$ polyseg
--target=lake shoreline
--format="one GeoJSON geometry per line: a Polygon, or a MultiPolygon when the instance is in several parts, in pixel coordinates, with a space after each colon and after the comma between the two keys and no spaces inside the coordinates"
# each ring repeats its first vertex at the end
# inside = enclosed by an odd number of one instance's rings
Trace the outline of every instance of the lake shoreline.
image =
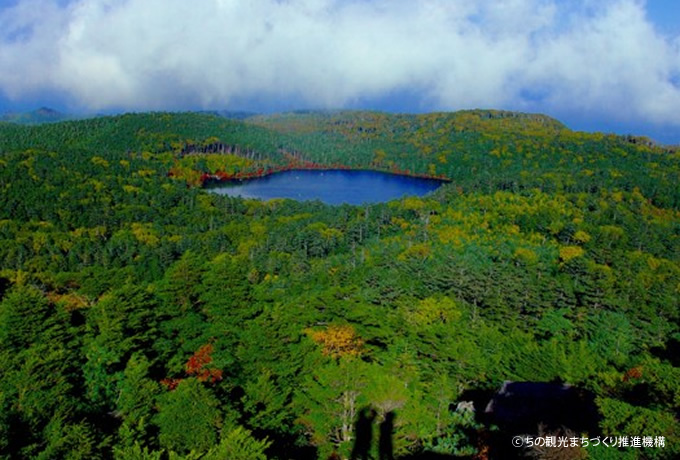
{"type": "Polygon", "coordinates": [[[232,174],[221,171],[213,173],[203,173],[200,178],[199,187],[206,188],[216,185],[227,183],[231,181],[247,181],[262,178],[283,172],[294,171],[364,171],[375,172],[399,176],[430,180],[435,180],[444,183],[449,183],[453,181],[444,175],[434,176],[423,173],[415,173],[408,170],[401,170],[394,168],[389,169],[372,167],[357,167],[340,164],[335,164],[327,165],[309,162],[298,162],[276,167],[264,168],[260,168],[255,171],[240,171],[232,174]]]}
{"type": "Polygon", "coordinates": [[[333,205],[344,203],[355,204],[386,202],[406,196],[422,196],[435,190],[446,183],[442,180],[436,179],[393,174],[381,171],[362,169],[292,169],[259,177],[212,181],[208,180],[204,182],[204,188],[210,192],[225,195],[267,200],[281,198],[287,198],[300,201],[318,200],[333,205]]]}

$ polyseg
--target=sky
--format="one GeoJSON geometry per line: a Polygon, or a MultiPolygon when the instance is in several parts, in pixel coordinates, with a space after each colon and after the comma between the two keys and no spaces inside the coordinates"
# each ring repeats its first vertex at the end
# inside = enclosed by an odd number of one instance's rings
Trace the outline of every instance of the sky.
{"type": "Polygon", "coordinates": [[[647,135],[660,142],[680,144],[680,1],[674,0],[193,0],[0,0],[0,111],[22,111],[47,106],[71,113],[107,113],[154,110],[241,110],[271,112],[299,109],[365,109],[412,113],[488,108],[544,113],[562,121],[573,129],[647,135]]]}

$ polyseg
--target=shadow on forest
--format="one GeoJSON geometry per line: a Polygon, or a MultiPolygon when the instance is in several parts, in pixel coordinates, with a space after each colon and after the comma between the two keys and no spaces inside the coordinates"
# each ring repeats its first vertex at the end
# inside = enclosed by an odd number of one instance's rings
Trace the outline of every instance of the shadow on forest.
{"type": "Polygon", "coordinates": [[[674,367],[680,367],[680,340],[671,337],[663,347],[654,347],[649,350],[655,356],[661,359],[666,360],[674,367]]]}
{"type": "Polygon", "coordinates": [[[390,411],[385,416],[380,425],[379,448],[379,460],[394,460],[392,436],[394,427],[394,420],[396,416],[394,412],[390,411]]]}
{"type": "Polygon", "coordinates": [[[465,391],[460,398],[471,401],[475,407],[475,419],[486,428],[479,432],[478,444],[487,446],[486,455],[491,459],[513,459],[526,458],[527,450],[513,447],[512,438],[519,435],[542,436],[549,434],[572,433],[588,433],[593,436],[598,435],[600,418],[593,393],[585,389],[566,384],[560,381],[546,382],[516,382],[506,381],[498,391],[465,391]]]}
{"type": "Polygon", "coordinates": [[[11,284],[10,280],[4,277],[0,277],[0,302],[4,297],[5,293],[10,289],[11,284]]]}
{"type": "Polygon", "coordinates": [[[360,410],[357,421],[355,425],[355,440],[351,455],[351,460],[367,460],[371,459],[370,452],[372,441],[373,422],[377,415],[375,410],[369,407],[365,407],[360,410]]]}
{"type": "Polygon", "coordinates": [[[404,457],[400,457],[396,460],[454,460],[452,459],[459,460],[466,458],[464,457],[458,457],[450,455],[434,453],[430,452],[422,452],[422,453],[411,455],[404,457]]]}
{"type": "MultiPolygon", "coordinates": [[[[465,391],[461,397],[464,410],[472,410],[479,428],[467,433],[472,443],[479,448],[482,458],[499,459],[526,458],[527,450],[513,447],[512,438],[519,435],[544,436],[549,433],[588,433],[599,436],[599,415],[594,400],[594,394],[584,389],[558,382],[514,382],[506,381],[498,391],[484,390],[465,391]]],[[[373,424],[378,420],[378,460],[442,460],[464,458],[452,455],[429,452],[423,452],[395,458],[393,450],[393,436],[396,414],[393,410],[381,416],[372,407],[364,407],[359,412],[355,426],[355,440],[351,455],[352,460],[375,460],[373,446],[373,424]]],[[[341,457],[331,456],[328,460],[335,460],[341,457]]]]}
{"type": "MultiPolygon", "coordinates": [[[[435,460],[460,459],[460,457],[427,452],[401,457],[395,459],[393,449],[393,433],[396,414],[393,410],[385,414],[378,428],[378,460],[435,460]]],[[[378,415],[376,411],[369,407],[365,407],[360,410],[355,426],[355,441],[350,458],[353,460],[372,460],[375,458],[371,454],[371,449],[373,437],[373,424],[378,415]]],[[[335,460],[341,458],[334,455],[327,460],[335,460]]]]}

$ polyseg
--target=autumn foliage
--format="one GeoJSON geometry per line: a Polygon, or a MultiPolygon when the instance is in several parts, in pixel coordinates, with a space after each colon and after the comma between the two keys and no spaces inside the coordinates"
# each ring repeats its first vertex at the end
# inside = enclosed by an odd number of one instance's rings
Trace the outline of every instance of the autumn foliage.
{"type": "Polygon", "coordinates": [[[183,379],[177,378],[165,378],[160,381],[160,383],[164,386],[165,386],[168,391],[172,391],[176,389],[179,384],[182,380],[183,379]]]}
{"type": "MultiPolygon", "coordinates": [[[[189,359],[185,365],[185,370],[187,375],[196,377],[199,382],[206,382],[215,383],[223,379],[223,371],[219,369],[207,367],[212,361],[213,344],[206,344],[199,348],[189,359]]],[[[179,384],[184,379],[178,378],[164,378],[160,383],[166,387],[170,391],[175,390],[179,384]]]]}
{"type": "Polygon", "coordinates": [[[332,325],[324,330],[311,332],[311,337],[317,344],[321,345],[323,354],[334,358],[338,358],[342,356],[359,356],[362,351],[363,343],[362,339],[357,336],[353,327],[349,325],[332,325]]]}
{"type": "Polygon", "coordinates": [[[631,368],[626,371],[623,377],[623,381],[626,382],[632,380],[637,380],[642,378],[643,376],[642,366],[636,366],[631,368]]]}
{"type": "Polygon", "coordinates": [[[185,369],[188,375],[196,376],[199,381],[203,382],[208,381],[212,383],[222,380],[223,370],[207,367],[212,361],[211,353],[213,352],[213,348],[212,344],[207,344],[198,349],[191,358],[186,362],[185,369]]]}

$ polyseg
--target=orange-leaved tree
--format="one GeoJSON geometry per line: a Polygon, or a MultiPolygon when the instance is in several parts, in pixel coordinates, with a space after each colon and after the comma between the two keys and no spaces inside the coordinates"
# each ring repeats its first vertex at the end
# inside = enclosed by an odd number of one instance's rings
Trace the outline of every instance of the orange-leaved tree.
{"type": "Polygon", "coordinates": [[[199,381],[203,382],[208,381],[215,383],[220,380],[222,380],[222,370],[213,368],[209,368],[206,366],[212,362],[211,354],[213,351],[213,344],[206,344],[199,348],[187,362],[185,366],[185,369],[188,375],[195,375],[199,381]]]}
{"type": "Polygon", "coordinates": [[[320,331],[312,331],[310,334],[311,338],[318,344],[322,346],[322,354],[336,358],[344,356],[358,356],[362,353],[363,345],[363,341],[356,333],[354,329],[351,325],[331,325],[324,330],[320,331]]]}

